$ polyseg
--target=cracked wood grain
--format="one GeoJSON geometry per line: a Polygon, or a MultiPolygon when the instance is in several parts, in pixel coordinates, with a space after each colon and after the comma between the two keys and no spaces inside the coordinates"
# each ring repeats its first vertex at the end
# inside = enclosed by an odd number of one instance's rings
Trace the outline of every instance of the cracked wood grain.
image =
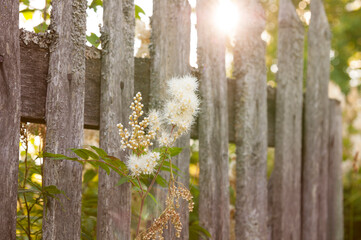
{"type": "MultiPolygon", "coordinates": [[[[68,0],[53,0],[52,5],[51,24],[49,28],[51,33],[55,36],[49,47],[50,50],[45,114],[47,125],[45,152],[70,155],[69,148],[78,148],[82,147],[84,116],[85,70],[85,32],[86,10],[87,4],[85,0],[76,0],[72,1],[68,0]]],[[[44,186],[55,185],[61,190],[65,191],[66,196],[60,195],[59,200],[49,198],[44,208],[43,233],[43,238],[56,240],[67,239],[79,239],[81,231],[81,194],[82,166],[78,163],[64,160],[60,161],[45,159],[44,164],[44,186]]]]}
{"type": "Polygon", "coordinates": [[[310,5],[312,15],[308,35],[308,62],[305,101],[303,151],[302,194],[302,240],[325,240],[327,236],[327,191],[328,157],[327,145],[328,141],[328,86],[330,74],[330,41],[331,35],[322,0],[313,0],[310,5]]]}
{"type": "MultiPolygon", "coordinates": [[[[127,152],[122,151],[120,147],[120,138],[118,131],[117,124],[122,123],[128,128],[128,118],[131,112],[129,107],[133,98],[134,90],[134,29],[135,25],[134,6],[133,0],[104,0],[103,5],[104,9],[102,35],[102,61],[100,91],[100,147],[104,149],[108,154],[125,161],[127,152]]],[[[98,202],[97,239],[102,240],[125,240],[131,238],[130,232],[131,216],[131,184],[127,183],[117,186],[120,177],[113,170],[108,176],[104,170],[100,170],[99,177],[98,202]]]]}
{"type": "MultiPolygon", "coordinates": [[[[190,52],[190,17],[191,9],[187,0],[155,0],[153,4],[152,30],[150,52],[151,56],[150,81],[150,91],[149,89],[150,103],[152,108],[160,109],[163,105],[164,101],[167,97],[166,91],[167,85],[166,81],[174,77],[178,77],[190,74],[189,58],[190,52]]],[[[176,146],[183,148],[182,152],[172,160],[179,168],[184,177],[177,179],[188,187],[189,183],[190,139],[190,134],[186,134],[176,141],[176,146]]],[[[180,216],[183,227],[181,234],[180,239],[189,239],[189,231],[188,227],[189,217],[187,203],[182,200],[180,210],[180,216]]],[[[159,203],[164,203],[166,198],[166,189],[156,188],[155,192],[159,203]]],[[[173,227],[164,230],[164,235],[165,239],[171,239],[175,238],[175,232],[173,227]]],[[[156,211],[158,216],[161,213],[156,211]]]]}
{"type": "Polygon", "coordinates": [[[327,238],[329,240],[343,240],[344,236],[343,225],[343,193],[342,170],[342,145],[343,147],[342,138],[342,111],[340,103],[336,100],[329,100],[329,134],[328,149],[329,153],[328,172],[328,220],[327,229],[328,227],[327,238]]]}
{"type": "Polygon", "coordinates": [[[301,174],[302,152],[302,122],[303,100],[303,64],[304,28],[297,14],[292,1],[288,0],[281,0],[278,19],[279,23],[278,50],[278,65],[279,69],[277,75],[276,112],[275,162],[273,171],[269,182],[270,186],[269,193],[269,221],[272,239],[286,239],[301,240],[301,174]]]}
{"type": "Polygon", "coordinates": [[[0,166],[0,190],[3,197],[0,197],[0,239],[9,240],[16,240],[16,234],[17,200],[18,174],[20,123],[20,56],[19,33],[19,2],[10,0],[0,0],[1,7],[0,14],[0,107],[0,166]]]}
{"type": "Polygon", "coordinates": [[[260,37],[265,27],[265,20],[264,11],[258,0],[248,1],[238,1],[239,7],[246,16],[247,21],[240,25],[236,37],[236,44],[234,52],[234,74],[236,78],[235,119],[235,136],[237,161],[236,170],[237,177],[236,190],[237,194],[236,203],[236,238],[244,240],[264,240],[268,239],[267,221],[267,178],[266,174],[267,166],[267,95],[266,75],[265,54],[266,46],[264,41],[260,37]]]}
{"type": "Polygon", "coordinates": [[[228,130],[227,91],[227,83],[225,69],[225,37],[213,24],[210,20],[213,9],[217,7],[218,0],[199,0],[196,7],[197,17],[197,32],[198,44],[197,48],[201,103],[198,124],[199,152],[199,215],[200,225],[206,228],[210,233],[213,239],[228,239],[230,228],[229,203],[228,154],[228,130]]]}

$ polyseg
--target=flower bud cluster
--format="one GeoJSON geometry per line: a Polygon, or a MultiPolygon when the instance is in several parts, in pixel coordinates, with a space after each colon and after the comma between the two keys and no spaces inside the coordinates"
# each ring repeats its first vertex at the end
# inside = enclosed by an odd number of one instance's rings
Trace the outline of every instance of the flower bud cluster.
{"type": "Polygon", "coordinates": [[[130,107],[133,113],[129,117],[129,125],[131,126],[132,132],[130,133],[128,129],[124,128],[124,127],[120,122],[117,126],[119,129],[119,133],[121,137],[121,145],[122,149],[130,149],[134,151],[138,154],[142,154],[142,153],[147,151],[149,146],[152,146],[153,144],[151,141],[155,138],[156,132],[152,130],[147,132],[145,131],[149,124],[149,118],[145,117],[141,122],[139,118],[144,114],[142,109],[144,106],[141,102],[142,98],[140,92],[138,92],[135,97],[134,97],[130,107]]]}
{"type": "Polygon", "coordinates": [[[174,202],[177,209],[178,208],[180,207],[179,200],[182,199],[187,201],[188,203],[188,208],[189,212],[192,212],[194,208],[193,196],[187,188],[183,186],[175,186],[175,184],[171,184],[173,185],[169,188],[169,193],[166,202],[167,205],[172,205],[174,202]]]}
{"type": "Polygon", "coordinates": [[[167,207],[165,211],[156,219],[154,221],[151,226],[148,229],[137,236],[136,240],[146,240],[155,239],[164,240],[163,233],[163,229],[167,229],[168,227],[168,223],[170,220],[176,230],[176,237],[178,238],[180,237],[180,233],[182,229],[182,224],[180,220],[180,214],[175,211],[174,207],[167,207]]]}

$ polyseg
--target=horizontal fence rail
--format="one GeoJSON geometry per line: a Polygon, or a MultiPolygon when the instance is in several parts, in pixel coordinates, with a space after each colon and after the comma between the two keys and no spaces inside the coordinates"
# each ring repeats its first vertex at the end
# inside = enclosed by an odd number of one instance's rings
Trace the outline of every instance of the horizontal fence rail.
{"type": "MultiPolygon", "coordinates": [[[[42,34],[40,35],[22,30],[20,37],[21,71],[21,97],[22,101],[21,118],[23,122],[45,123],[45,111],[47,88],[47,78],[49,62],[49,55],[48,44],[51,40],[51,36],[42,34]]],[[[85,128],[92,129],[99,129],[100,99],[101,54],[100,50],[88,47],[86,51],[85,104],[84,107],[84,122],[85,128]]],[[[150,83],[150,60],[146,58],[134,58],[134,92],[141,92],[143,99],[145,112],[147,111],[149,103],[150,83]]],[[[275,125],[275,99],[276,89],[268,86],[267,91],[268,147],[274,147],[275,125]]],[[[227,79],[228,87],[228,105],[229,141],[234,143],[234,106],[236,95],[235,84],[235,79],[227,79]]],[[[191,133],[191,138],[198,139],[198,126],[193,126],[191,133]]],[[[198,74],[194,69],[193,74],[197,76],[198,74]]]]}

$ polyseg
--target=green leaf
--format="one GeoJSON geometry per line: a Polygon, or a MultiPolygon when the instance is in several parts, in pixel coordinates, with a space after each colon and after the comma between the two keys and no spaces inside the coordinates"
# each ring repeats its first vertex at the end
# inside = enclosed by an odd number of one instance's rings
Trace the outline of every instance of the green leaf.
{"type": "Polygon", "coordinates": [[[20,0],[20,3],[22,3],[27,6],[31,5],[30,4],[30,0],[20,0]]]}
{"type": "Polygon", "coordinates": [[[113,166],[107,166],[114,171],[120,176],[124,176],[124,174],[128,173],[126,172],[123,174],[120,170],[113,166]]]}
{"type": "MultiPolygon", "coordinates": [[[[163,166],[169,167],[170,169],[170,162],[168,161],[164,161],[163,166]]],[[[176,166],[177,165],[172,164],[173,171],[176,171],[174,170],[179,171],[181,170],[176,166]]]]}
{"type": "Polygon", "coordinates": [[[92,180],[97,174],[97,172],[92,169],[87,170],[84,174],[83,181],[84,184],[86,184],[92,180]]]}
{"type": "Polygon", "coordinates": [[[26,9],[25,9],[21,11],[20,11],[23,15],[26,21],[27,20],[32,19],[34,12],[35,11],[28,8],[26,9]]]}
{"type": "Polygon", "coordinates": [[[162,176],[158,175],[156,178],[156,180],[157,184],[164,188],[168,187],[167,186],[167,182],[162,176]]]}
{"type": "Polygon", "coordinates": [[[18,194],[27,193],[31,192],[32,193],[38,193],[38,191],[35,191],[31,189],[27,189],[19,188],[18,190],[18,194]]]}
{"type": "Polygon", "coordinates": [[[85,149],[81,149],[71,148],[71,152],[72,150],[76,155],[85,160],[88,160],[90,156],[89,155],[87,151],[88,151],[90,150],[85,151],[85,149]]]}
{"type": "Polygon", "coordinates": [[[195,221],[191,223],[189,227],[190,235],[192,235],[194,234],[201,237],[206,237],[210,239],[211,238],[211,234],[204,228],[200,226],[198,221],[195,221]]]}
{"type": "Polygon", "coordinates": [[[38,25],[34,27],[34,31],[37,33],[42,32],[46,32],[47,28],[48,30],[48,25],[44,22],[42,23],[41,23],[38,25]]]}
{"type": "Polygon", "coordinates": [[[95,146],[89,146],[94,150],[95,150],[97,154],[101,157],[104,157],[108,155],[104,150],[95,146]]]}
{"type": "Polygon", "coordinates": [[[107,157],[102,157],[105,162],[107,162],[107,163],[119,168],[123,171],[127,171],[127,167],[125,163],[119,159],[115,157],[111,156],[105,156],[107,157]]]}
{"type": "Polygon", "coordinates": [[[133,191],[137,192],[141,192],[142,190],[137,186],[133,186],[132,189],[133,191]]]}
{"type": "Polygon", "coordinates": [[[45,192],[46,192],[51,195],[60,194],[66,195],[65,194],[65,192],[59,189],[54,185],[48,185],[50,186],[46,186],[43,188],[45,192]]]}
{"type": "Polygon", "coordinates": [[[100,43],[100,39],[96,34],[92,33],[91,34],[89,37],[87,34],[86,38],[88,41],[90,43],[95,47],[97,48],[98,47],[100,43]]]}
{"type": "MultiPolygon", "coordinates": [[[[161,169],[161,171],[165,171],[170,172],[170,168],[165,166],[162,166],[161,169]]],[[[173,169],[173,174],[177,176],[181,176],[180,175],[177,170],[173,169]]]]}
{"type": "Polygon", "coordinates": [[[119,186],[129,181],[130,177],[126,176],[122,176],[124,177],[121,177],[117,184],[117,186],[119,186]]]}
{"type": "Polygon", "coordinates": [[[90,158],[94,159],[95,160],[99,160],[99,156],[95,153],[94,152],[87,149],[81,149],[88,154],[90,158]]]}
{"type": "Polygon", "coordinates": [[[67,160],[78,161],[78,159],[77,158],[73,158],[66,156],[62,154],[56,154],[44,152],[43,155],[43,157],[52,158],[50,159],[57,160],[67,160]]]}
{"type": "Polygon", "coordinates": [[[137,5],[135,5],[135,18],[140,20],[140,15],[139,14],[141,13],[145,15],[145,13],[143,9],[137,5]]]}
{"type": "Polygon", "coordinates": [[[106,171],[107,175],[111,174],[110,173],[110,169],[109,166],[105,163],[101,161],[96,161],[96,164],[104,170],[106,171]]]}
{"type": "Polygon", "coordinates": [[[148,196],[153,200],[155,204],[159,204],[158,203],[155,197],[149,192],[148,191],[148,196]]]}
{"type": "Polygon", "coordinates": [[[170,156],[173,157],[181,153],[182,152],[182,148],[176,147],[171,147],[173,148],[169,148],[168,151],[170,152],[170,156]]]}
{"type": "Polygon", "coordinates": [[[89,6],[89,8],[94,10],[95,12],[97,11],[97,7],[99,6],[103,6],[103,4],[102,0],[93,0],[89,6]]]}

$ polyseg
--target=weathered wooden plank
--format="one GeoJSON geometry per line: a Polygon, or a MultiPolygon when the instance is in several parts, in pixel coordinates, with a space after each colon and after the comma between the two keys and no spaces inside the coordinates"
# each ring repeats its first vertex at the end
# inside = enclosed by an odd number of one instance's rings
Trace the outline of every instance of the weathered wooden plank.
{"type": "MultiPolygon", "coordinates": [[[[188,0],[159,0],[153,2],[153,6],[151,47],[150,51],[151,55],[150,84],[150,103],[153,108],[159,109],[163,107],[163,103],[167,96],[166,91],[167,85],[166,81],[173,77],[182,76],[190,74],[191,70],[189,65],[190,45],[190,17],[191,9],[188,0]]],[[[183,148],[182,152],[173,160],[184,174],[183,177],[178,180],[188,187],[189,183],[190,135],[186,134],[176,141],[176,146],[183,148]]],[[[181,201],[181,207],[180,216],[183,227],[181,234],[180,239],[189,239],[189,215],[186,201],[181,201]]],[[[158,202],[165,203],[166,197],[166,188],[157,188],[155,192],[157,196],[158,202]]],[[[164,230],[164,235],[165,239],[175,239],[175,232],[173,227],[164,230]]]]}
{"type": "Polygon", "coordinates": [[[267,168],[267,94],[265,56],[266,44],[260,37],[265,27],[265,18],[261,3],[257,0],[252,1],[238,1],[239,7],[247,20],[238,27],[236,38],[236,43],[234,51],[234,73],[236,78],[235,133],[237,161],[236,171],[237,173],[237,185],[236,190],[237,194],[236,205],[236,239],[251,240],[256,239],[263,240],[268,239],[267,224],[267,178],[266,174],[267,168]]]}
{"type": "Polygon", "coordinates": [[[12,240],[16,240],[17,193],[18,179],[19,146],[20,120],[20,57],[19,34],[19,5],[18,1],[6,0],[0,0],[1,7],[0,16],[0,157],[0,189],[2,196],[0,199],[0,239],[12,240]]]}
{"type": "Polygon", "coordinates": [[[302,188],[302,240],[325,240],[327,233],[327,188],[328,152],[327,148],[328,136],[328,87],[330,67],[330,31],[322,0],[311,1],[311,19],[308,36],[308,57],[307,78],[305,99],[304,130],[302,188]]]}
{"type": "Polygon", "coordinates": [[[268,208],[269,212],[272,239],[286,239],[301,240],[301,174],[302,152],[302,122],[303,100],[303,60],[304,28],[296,12],[296,10],[291,0],[280,0],[279,16],[278,57],[277,93],[276,98],[275,162],[273,171],[269,182],[270,186],[269,193],[269,204],[268,208]]]}
{"type": "MultiPolygon", "coordinates": [[[[124,161],[129,152],[124,152],[120,147],[120,137],[118,132],[117,123],[123,123],[127,128],[131,111],[129,107],[133,98],[134,88],[134,29],[135,25],[134,8],[134,4],[133,0],[106,0],[103,4],[104,9],[102,35],[102,62],[100,92],[100,147],[104,149],[111,155],[115,156],[124,161]]],[[[120,177],[112,171],[108,176],[104,170],[100,170],[99,176],[97,232],[97,239],[101,240],[130,239],[131,209],[131,185],[128,183],[117,186],[120,177]]]]}
{"type": "MultiPolygon", "coordinates": [[[[70,153],[69,148],[78,148],[82,146],[84,118],[85,70],[85,50],[86,14],[87,2],[84,0],[54,0],[52,3],[52,10],[50,31],[55,37],[50,46],[48,78],[46,101],[46,111],[45,113],[47,125],[46,142],[45,151],[53,153],[66,154],[70,153]]],[[[55,185],[65,192],[66,196],[59,196],[59,200],[49,198],[45,207],[44,205],[43,236],[44,239],[79,239],[81,231],[81,196],[82,166],[78,163],[64,160],[62,161],[56,161],[49,159],[45,159],[44,164],[44,186],[55,185]]]]}
{"type": "Polygon", "coordinates": [[[212,236],[212,239],[228,239],[230,228],[229,203],[228,154],[228,120],[227,97],[227,85],[225,69],[225,34],[215,28],[211,20],[214,9],[218,6],[218,0],[198,0],[196,9],[197,15],[197,35],[198,41],[197,50],[199,71],[200,91],[201,103],[198,124],[199,150],[199,165],[200,169],[199,176],[199,217],[200,225],[206,228],[212,236]]]}
{"type": "Polygon", "coordinates": [[[342,112],[340,104],[337,100],[329,100],[329,136],[328,149],[329,153],[328,172],[328,230],[327,240],[343,240],[344,235],[343,230],[343,194],[342,171],[341,164],[342,166],[342,112]]]}
{"type": "MultiPolygon", "coordinates": [[[[35,34],[35,39],[32,37],[21,37],[20,46],[21,44],[21,78],[22,90],[21,95],[23,100],[21,113],[22,121],[45,123],[46,82],[48,65],[48,52],[47,45],[50,41],[45,35],[39,39],[38,34],[35,34]]],[[[99,129],[100,84],[101,61],[100,57],[101,51],[93,48],[86,48],[86,87],[84,117],[85,128],[94,129],[99,129]]],[[[141,91],[145,110],[148,109],[150,86],[150,60],[146,58],[134,58],[135,69],[134,78],[135,92],[141,91]]],[[[274,147],[275,129],[275,96],[276,92],[274,88],[268,87],[267,89],[268,135],[268,146],[274,147]]],[[[228,104],[229,138],[230,142],[234,142],[234,113],[235,83],[235,79],[227,79],[228,87],[228,104]]],[[[191,137],[195,139],[198,138],[198,126],[193,126],[191,133],[191,137]]],[[[193,68],[192,74],[196,76],[199,75],[193,68]]]]}

